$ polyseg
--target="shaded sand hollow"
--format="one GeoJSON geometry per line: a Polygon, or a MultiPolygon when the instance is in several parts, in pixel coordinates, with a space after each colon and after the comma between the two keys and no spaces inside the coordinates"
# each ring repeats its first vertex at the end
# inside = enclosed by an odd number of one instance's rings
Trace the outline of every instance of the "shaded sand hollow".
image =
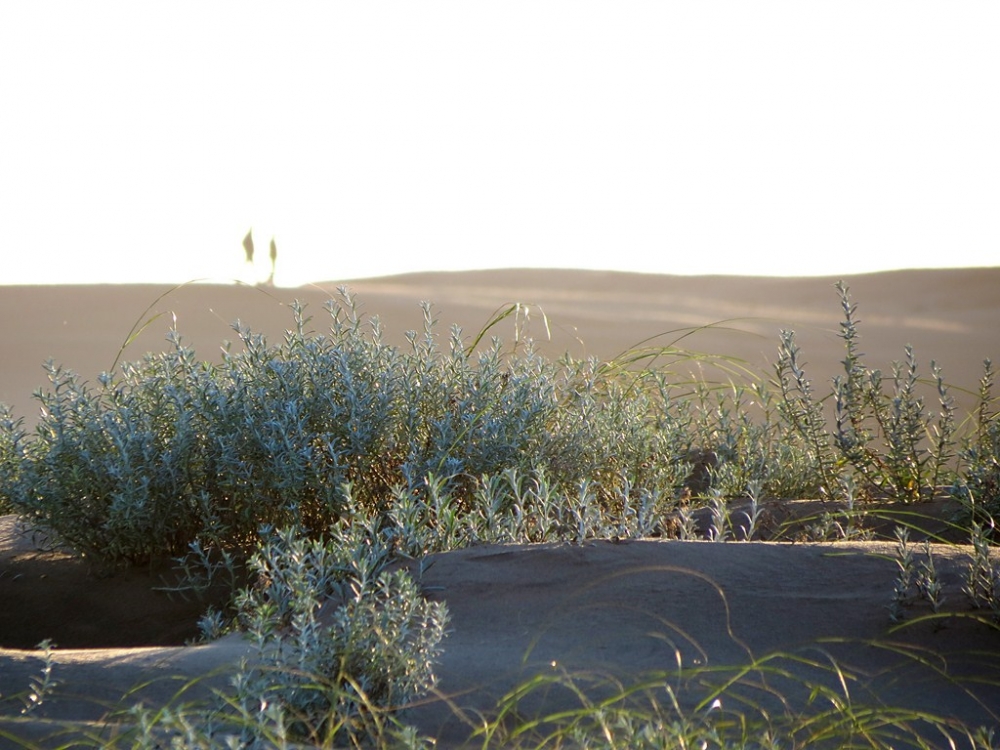
{"type": "MultiPolygon", "coordinates": [[[[601,692],[600,682],[649,677],[665,681],[677,666],[740,666],[778,652],[790,678],[752,671],[726,700],[734,707],[739,695],[767,706],[780,695],[797,707],[810,698],[802,682],[834,684],[826,664],[840,663],[853,701],[925,710],[964,722],[1000,727],[1000,631],[964,615],[894,630],[886,609],[896,572],[891,546],[880,542],[827,544],[640,541],[616,544],[596,541],[578,547],[561,545],[481,547],[435,556],[420,580],[427,597],[447,601],[453,620],[439,669],[441,697],[409,712],[420,728],[450,745],[467,731],[462,719],[490,709],[503,692],[531,674],[573,673],[601,692]]],[[[779,328],[795,328],[815,381],[822,383],[839,370],[838,303],[831,279],[680,278],[566,271],[504,271],[461,274],[424,274],[351,283],[364,312],[379,315],[390,341],[402,342],[402,331],[420,326],[419,299],[433,300],[443,333],[452,322],[476,333],[499,306],[518,301],[533,304],[530,331],[545,352],[608,357],[661,332],[695,329],[727,319],[726,325],[698,331],[682,341],[690,349],[740,357],[753,369],[767,369],[775,356],[779,328]],[[539,311],[544,311],[552,338],[547,338],[539,311]]],[[[96,722],[141,696],[151,704],[169,702],[186,678],[213,673],[200,687],[223,683],[247,647],[236,637],[185,648],[200,603],[178,601],[155,589],[165,571],[158,568],[107,576],[68,555],[40,548],[7,517],[0,520],[0,715],[17,715],[18,698],[41,663],[30,647],[47,636],[55,641],[57,692],[28,722],[5,722],[2,729],[36,739],[51,737],[62,720],[96,722]]],[[[333,283],[321,289],[275,290],[193,285],[177,290],[143,313],[167,289],[153,286],[97,287],[0,287],[0,399],[32,422],[31,390],[45,383],[41,363],[50,357],[91,379],[112,365],[133,323],[155,313],[175,313],[180,332],[206,358],[233,335],[227,324],[238,318],[270,336],[279,336],[291,319],[285,304],[296,296],[309,304],[317,331],[324,328],[322,304],[335,289],[333,283]]],[[[868,361],[885,369],[912,342],[925,372],[930,358],[940,362],[950,383],[974,390],[983,358],[1000,356],[1000,268],[966,271],[903,272],[850,278],[868,361]]],[[[957,615],[970,614],[960,591],[968,549],[936,547],[939,568],[950,597],[945,609],[957,615]]],[[[162,346],[169,315],[163,315],[123,352],[126,360],[162,346]]],[[[726,679],[725,671],[673,683],[687,706],[706,694],[706,681],[726,679]]],[[[559,689],[527,698],[521,714],[571,705],[574,699],[559,689]]],[[[655,339],[669,344],[679,333],[655,339]]]]}

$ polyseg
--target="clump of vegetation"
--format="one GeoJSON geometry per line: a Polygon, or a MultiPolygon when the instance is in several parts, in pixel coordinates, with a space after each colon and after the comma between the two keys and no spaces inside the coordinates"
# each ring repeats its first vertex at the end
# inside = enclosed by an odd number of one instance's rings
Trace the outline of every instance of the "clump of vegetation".
{"type": "Polygon", "coordinates": [[[667,427],[647,389],[626,393],[626,379],[603,377],[598,362],[547,361],[529,349],[508,355],[497,338],[482,351],[473,351],[455,329],[442,352],[428,306],[424,332],[409,334],[409,348],[403,351],[384,344],[377,320],[364,327],[350,297],[329,305],[330,335],[311,334],[303,309],[295,307],[295,326],[277,346],[237,324],[242,350],[227,349],[220,365],[200,361],[175,330],[170,331],[171,349],[101,376],[98,387],[89,386],[68,370],[49,363],[50,390],[36,392],[43,416],[30,437],[5,414],[0,429],[3,469],[0,499],[33,524],[51,530],[75,550],[110,564],[136,564],[154,557],[181,555],[193,542],[250,555],[257,546],[260,526],[295,526],[314,537],[343,516],[347,485],[364,512],[386,518],[393,497],[412,495],[425,499],[434,476],[459,514],[470,511],[481,478],[517,471],[522,476],[542,476],[556,494],[575,493],[583,481],[590,482],[601,506],[612,503],[626,485],[636,493],[668,493],[680,480],[676,457],[678,433],[667,427]]]}
{"type": "MultiPolygon", "coordinates": [[[[623,686],[605,679],[554,671],[520,684],[498,702],[496,717],[479,725],[468,746],[487,748],[641,748],[645,750],[673,750],[677,748],[700,748],[704,750],[776,750],[780,748],[866,748],[884,750],[899,747],[965,747],[974,750],[993,750],[996,746],[995,729],[966,730],[933,713],[869,705],[851,695],[853,677],[820,662],[810,662],[820,672],[836,678],[830,686],[819,680],[801,685],[811,690],[814,711],[770,710],[759,700],[728,696],[725,687],[710,690],[695,705],[685,705],[679,694],[679,682],[688,679],[726,685],[731,675],[728,669],[695,668],[679,674],[657,675],[635,685],[623,686]],[[519,708],[534,695],[558,691],[573,695],[580,705],[526,719],[519,708]],[[596,692],[605,696],[597,701],[592,697],[596,692]]],[[[779,653],[732,671],[774,677],[782,674],[786,661],[797,661],[803,657],[779,653]]]]}
{"type": "MultiPolygon", "coordinates": [[[[926,407],[912,349],[884,389],[882,374],[862,365],[855,312],[846,287],[841,286],[845,374],[833,381],[830,395],[822,398],[804,371],[792,331],[782,333],[774,379],[716,386],[673,381],[670,371],[642,365],[650,356],[627,355],[616,362],[542,358],[528,343],[508,352],[500,339],[467,341],[453,328],[443,348],[428,305],[423,332],[410,332],[402,350],[384,343],[378,319],[363,323],[349,294],[328,305],[330,333],[315,334],[302,307],[294,306],[294,326],[276,346],[237,322],[240,350],[228,346],[219,365],[201,361],[172,328],[169,350],[120,367],[91,386],[63,367],[49,363],[50,389],[35,393],[43,414],[32,435],[6,409],[0,413],[0,503],[84,554],[110,564],[136,564],[155,557],[183,555],[192,543],[248,557],[258,547],[260,526],[301,528],[310,538],[321,534],[344,514],[347,486],[363,511],[389,523],[416,503],[437,504],[425,521],[440,536],[440,523],[466,527],[469,533],[440,542],[448,547],[482,538],[469,527],[484,492],[491,494],[493,522],[511,526],[496,516],[517,511],[511,499],[498,498],[496,485],[512,474],[543,489],[554,516],[566,515],[565,498],[592,496],[595,519],[644,506],[643,534],[664,533],[678,498],[693,489],[702,503],[727,498],[825,497],[857,499],[921,500],[947,484],[966,489],[981,512],[992,514],[996,504],[1000,431],[988,362],[973,432],[959,439],[954,405],[940,369],[932,363],[936,408],[926,407]],[[824,400],[835,398],[835,425],[828,428],[824,400]]],[[[599,522],[558,517],[536,529],[521,528],[525,539],[538,540],[568,524],[595,530],[599,522]]]]}
{"type": "Polygon", "coordinates": [[[284,736],[306,738],[316,746],[385,735],[385,714],[425,694],[436,682],[433,669],[449,617],[445,604],[424,601],[416,584],[405,571],[386,572],[387,551],[379,548],[363,525],[349,524],[326,540],[307,540],[295,528],[266,533],[266,541],[250,561],[257,583],[240,594],[238,605],[243,625],[256,650],[256,657],[244,664],[234,686],[242,717],[254,717],[243,740],[258,740],[263,726],[284,736]],[[335,605],[325,618],[320,613],[335,605]]]}
{"type": "Polygon", "coordinates": [[[930,541],[924,541],[922,561],[918,563],[909,539],[909,530],[905,527],[896,527],[897,547],[896,561],[898,572],[889,609],[892,622],[900,622],[905,618],[904,606],[919,598],[929,602],[935,615],[939,613],[946,597],[943,584],[939,578],[930,541]]]}
{"type": "MultiPolygon", "coordinates": [[[[123,365],[91,387],[63,367],[48,364],[50,389],[36,392],[43,418],[30,435],[5,407],[0,412],[0,502],[85,554],[112,564],[182,554],[193,544],[246,557],[257,548],[260,526],[295,526],[314,537],[342,516],[347,486],[364,511],[387,522],[433,504],[435,510],[421,519],[445,548],[480,538],[470,516],[486,514],[509,533],[492,538],[537,540],[566,532],[564,498],[593,496],[595,518],[644,507],[643,534],[663,533],[678,498],[716,504],[732,498],[830,497],[853,503],[877,497],[915,502],[950,484],[980,512],[991,516],[998,499],[1000,431],[990,362],[982,379],[974,430],[959,437],[954,404],[939,367],[931,363],[937,408],[927,408],[914,352],[907,348],[905,363],[895,365],[890,388],[862,360],[855,306],[841,283],[845,372],[825,395],[807,377],[793,331],[782,331],[774,377],[769,381],[736,369],[725,387],[678,377],[655,362],[691,355],[670,348],[637,348],[610,362],[544,359],[518,339],[509,351],[499,339],[484,341],[488,329],[521,307],[503,311],[469,344],[456,329],[443,342],[427,305],[423,331],[409,333],[403,350],[384,344],[377,318],[365,324],[347,292],[328,304],[329,333],[315,334],[302,307],[294,306],[294,328],[276,346],[237,322],[240,349],[227,346],[221,365],[200,361],[172,328],[169,351],[123,365]],[[536,500],[552,512],[535,527],[501,517],[524,510],[512,498],[524,498],[525,483],[537,485],[536,500]],[[825,405],[835,401],[834,426],[828,426],[825,405]],[[476,507],[486,493],[492,507],[476,507]]],[[[576,518],[577,530],[603,526],[576,518]]]]}
{"type": "Polygon", "coordinates": [[[844,374],[833,379],[831,396],[835,399],[834,429],[829,430],[823,404],[826,397],[818,398],[800,362],[800,354],[793,331],[782,331],[776,382],[782,395],[778,407],[794,435],[801,439],[821,490],[827,497],[837,497],[845,468],[851,473],[851,482],[870,497],[910,503],[933,497],[945,485],[972,480],[995,503],[995,490],[989,483],[989,468],[998,456],[989,434],[998,421],[998,408],[991,394],[992,372],[990,361],[986,360],[977,414],[979,427],[975,435],[964,437],[967,447],[960,451],[956,407],[939,365],[932,360],[930,381],[920,378],[914,349],[905,346],[905,361],[894,363],[890,386],[886,388],[882,371],[865,367],[860,350],[856,307],[845,284],[837,284],[844,315],[840,335],[845,345],[844,374]],[[931,385],[937,405],[929,409],[920,386],[931,385]],[[956,461],[960,452],[964,461],[956,461]]]}
{"type": "Polygon", "coordinates": [[[975,425],[973,433],[964,440],[960,455],[964,465],[961,487],[957,488],[971,507],[974,522],[995,526],[995,519],[1000,517],[1000,412],[997,408],[995,398],[992,393],[995,375],[991,361],[987,359],[984,364],[985,372],[979,383],[978,404],[974,417],[975,425]]]}

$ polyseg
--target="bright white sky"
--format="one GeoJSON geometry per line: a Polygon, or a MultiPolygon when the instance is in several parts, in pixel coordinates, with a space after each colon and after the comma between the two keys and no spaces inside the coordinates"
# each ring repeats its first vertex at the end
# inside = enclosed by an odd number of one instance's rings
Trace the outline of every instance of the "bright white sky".
{"type": "Polygon", "coordinates": [[[504,267],[577,267],[669,273],[848,274],[892,267],[1000,266],[1000,2],[974,2],[610,2],[255,2],[37,2],[0,5],[0,284],[266,278],[268,240],[278,238],[278,285],[428,270],[504,267]],[[258,268],[246,267],[241,240],[253,226],[258,268]]]}

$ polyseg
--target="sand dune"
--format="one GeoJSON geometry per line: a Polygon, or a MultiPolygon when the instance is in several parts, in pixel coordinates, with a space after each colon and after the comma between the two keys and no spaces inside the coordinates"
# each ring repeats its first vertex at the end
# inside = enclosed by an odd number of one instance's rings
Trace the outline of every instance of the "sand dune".
{"type": "MultiPolygon", "coordinates": [[[[388,341],[402,345],[405,331],[422,327],[421,301],[431,301],[443,337],[453,323],[474,336],[499,308],[517,302],[530,306],[531,319],[527,332],[546,354],[611,358],[640,343],[682,346],[691,350],[739,358],[756,370],[768,372],[775,358],[781,328],[795,329],[813,380],[821,384],[841,370],[842,349],[837,334],[841,313],[833,278],[681,277],[567,270],[512,270],[451,273],[431,273],[343,282],[356,296],[363,315],[380,317],[388,341]]],[[[230,326],[238,319],[275,341],[292,322],[287,304],[297,299],[307,304],[317,331],[327,329],[323,304],[336,294],[340,281],[291,290],[197,284],[174,289],[153,285],[118,286],[0,287],[0,352],[0,400],[31,421],[35,415],[30,393],[47,382],[41,365],[49,358],[91,380],[121,357],[124,361],[166,348],[165,333],[174,319],[183,338],[208,360],[217,356],[221,342],[237,338],[230,326]],[[152,319],[146,329],[122,351],[132,328],[152,319]]],[[[943,366],[948,381],[962,388],[975,388],[984,358],[1000,359],[1000,268],[894,272],[845,278],[859,307],[863,349],[870,364],[888,371],[893,361],[902,359],[904,345],[912,344],[925,373],[932,358],[943,366]]],[[[514,327],[509,322],[495,330],[510,340],[514,327]]]]}

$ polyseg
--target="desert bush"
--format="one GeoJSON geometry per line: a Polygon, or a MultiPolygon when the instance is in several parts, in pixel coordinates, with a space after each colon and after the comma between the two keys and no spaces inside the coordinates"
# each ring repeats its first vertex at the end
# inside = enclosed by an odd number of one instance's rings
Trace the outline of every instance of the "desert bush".
{"type": "MultiPolygon", "coordinates": [[[[116,565],[185,554],[193,543],[246,558],[257,548],[260,526],[296,526],[315,539],[344,514],[347,486],[359,507],[381,519],[417,513],[434,533],[433,548],[487,538],[575,538],[615,526],[600,519],[655,506],[661,518],[686,486],[701,504],[715,497],[838,497],[846,480],[857,484],[857,496],[915,501],[945,484],[963,485],[988,508],[997,496],[999,427],[987,368],[975,434],[959,445],[955,407],[936,363],[929,382],[919,377],[914,352],[908,348],[888,381],[862,362],[855,306],[845,285],[839,285],[846,369],[826,393],[809,379],[792,331],[781,332],[775,375],[769,382],[734,369],[728,383],[693,382],[654,362],[670,350],[676,363],[680,350],[639,348],[610,362],[543,358],[526,340],[510,347],[485,335],[498,316],[470,343],[454,328],[442,346],[431,306],[425,304],[423,330],[409,333],[402,348],[386,345],[377,318],[365,322],[347,290],[327,305],[329,333],[316,334],[304,309],[293,305],[293,326],[276,345],[237,322],[238,346],[226,345],[220,363],[202,362],[171,328],[168,350],[122,366],[90,386],[64,367],[48,363],[49,389],[36,392],[42,419],[30,436],[6,409],[0,416],[0,503],[89,556],[116,565]],[[539,489],[531,498],[521,489],[482,503],[482,487],[511,473],[539,489]],[[484,512],[501,534],[480,527],[484,512]],[[927,385],[938,403],[926,407],[927,385]],[[835,424],[826,423],[831,402],[835,424]]],[[[647,518],[642,527],[655,533],[666,525],[647,518]]]]}
{"type": "Polygon", "coordinates": [[[780,413],[804,446],[825,495],[836,498],[842,470],[847,467],[858,477],[867,496],[912,502],[933,496],[940,486],[954,482],[958,471],[956,408],[940,367],[931,361],[932,380],[921,379],[913,347],[904,346],[905,362],[895,362],[888,385],[880,370],[866,367],[860,351],[856,309],[847,286],[840,282],[836,286],[844,315],[840,333],[845,345],[844,374],[834,378],[831,393],[835,406],[835,427],[829,430],[823,405],[827,396],[819,397],[804,370],[793,331],[782,331],[775,383],[781,395],[780,413]],[[932,385],[937,403],[936,408],[928,408],[920,387],[932,385]]]}
{"type": "Polygon", "coordinates": [[[974,431],[964,442],[960,455],[964,463],[964,471],[961,485],[955,489],[969,502],[970,522],[981,523],[1000,517],[1000,410],[992,393],[995,375],[989,359],[984,361],[984,374],[980,381],[974,431]]]}
{"type": "Polygon", "coordinates": [[[434,744],[400,719],[400,710],[436,685],[434,669],[449,618],[446,604],[426,601],[410,575],[402,570],[389,570],[391,535],[380,531],[366,514],[359,515],[348,491],[348,511],[324,539],[309,538],[302,528],[262,529],[260,548],[249,559],[250,584],[237,596],[238,621],[251,645],[251,655],[241,662],[229,689],[214,689],[215,700],[184,703],[182,690],[176,704],[153,708],[138,703],[113,716],[122,725],[109,735],[104,732],[95,746],[143,748],[184,747],[212,748],[335,747],[425,748],[434,744]]]}
{"type": "Polygon", "coordinates": [[[939,367],[932,360],[931,365],[938,402],[937,415],[926,412],[924,400],[917,392],[919,381],[916,357],[911,346],[905,347],[905,363],[894,363],[890,393],[884,392],[882,373],[863,366],[858,348],[859,335],[855,318],[856,306],[851,301],[847,286],[838,284],[845,319],[841,324],[841,335],[846,345],[845,376],[834,379],[834,391],[836,398],[836,423],[835,442],[844,457],[871,486],[896,498],[915,501],[940,485],[954,456],[955,408],[939,367]]]}
{"type": "Polygon", "coordinates": [[[835,497],[837,466],[830,435],[827,430],[822,400],[817,397],[812,381],[807,375],[800,358],[801,352],[795,341],[794,331],[782,330],[778,358],[775,368],[776,378],[774,382],[780,395],[777,407],[784,423],[789,427],[789,434],[804,451],[806,460],[818,479],[818,489],[824,496],[835,497]]]}
{"type": "Polygon", "coordinates": [[[364,331],[352,299],[346,294],[340,303],[330,303],[330,336],[309,334],[303,309],[295,307],[295,328],[276,347],[237,323],[241,351],[226,350],[219,365],[199,361],[174,329],[170,333],[171,350],[122,366],[117,374],[103,374],[98,388],[90,388],[69,370],[49,364],[50,391],[36,393],[43,415],[31,440],[8,419],[0,427],[0,449],[4,450],[3,499],[33,523],[52,530],[65,542],[88,555],[112,562],[132,562],[181,553],[195,540],[252,552],[260,525],[297,525],[316,536],[341,515],[347,483],[362,506],[380,515],[393,486],[421,492],[430,473],[443,478],[458,502],[466,505],[473,477],[552,465],[551,475],[570,485],[621,455],[591,438],[593,460],[579,465],[557,460],[560,447],[569,441],[558,433],[574,425],[573,439],[580,439],[587,415],[565,415],[574,408],[564,393],[570,382],[557,365],[531,353],[506,357],[499,339],[478,354],[462,346],[461,331],[453,330],[448,353],[440,352],[428,306],[425,332],[411,335],[409,352],[384,345],[377,321],[364,331]]]}
{"type": "Polygon", "coordinates": [[[280,733],[323,745],[350,737],[353,742],[379,736],[380,714],[398,709],[435,686],[434,666],[449,617],[445,604],[425,601],[407,572],[385,570],[388,552],[365,524],[347,524],[327,540],[309,540],[293,528],[265,532],[265,542],[249,562],[257,580],[240,595],[238,604],[246,631],[256,648],[256,657],[242,668],[236,682],[236,698],[244,715],[260,714],[251,727],[280,725],[280,733]]]}
{"type": "Polygon", "coordinates": [[[10,490],[18,484],[21,465],[22,444],[25,438],[23,427],[23,420],[15,420],[10,409],[7,405],[0,403],[0,514],[10,513],[14,511],[10,490]]]}
{"type": "MultiPolygon", "coordinates": [[[[684,483],[694,439],[726,444],[732,465],[752,441],[754,469],[742,468],[739,482],[767,464],[767,449],[778,438],[773,429],[763,438],[745,418],[735,429],[725,421],[688,430],[700,418],[673,391],[668,372],[630,369],[593,360],[546,360],[528,344],[509,353],[498,338],[466,344],[459,329],[453,329],[442,351],[430,306],[424,306],[424,330],[410,333],[403,349],[385,345],[377,319],[364,324],[347,292],[328,306],[330,334],[314,334],[303,308],[294,306],[294,326],[276,346],[237,322],[240,349],[227,345],[219,365],[199,360],[174,328],[168,334],[170,349],[102,375],[94,388],[70,371],[49,363],[50,390],[36,392],[43,413],[35,434],[26,437],[8,417],[0,426],[0,450],[4,450],[2,498],[23,516],[85,554],[110,563],[137,563],[154,557],[183,555],[192,543],[251,555],[261,526],[297,526],[315,538],[344,513],[346,486],[365,511],[385,519],[393,499],[407,493],[421,500],[447,497],[455,519],[472,512],[480,479],[517,471],[521,477],[543,477],[547,495],[579,497],[596,517],[673,495],[684,483]],[[729,429],[741,430],[742,436],[726,438],[729,429]]],[[[601,524],[575,519],[576,536],[601,524]]]]}

